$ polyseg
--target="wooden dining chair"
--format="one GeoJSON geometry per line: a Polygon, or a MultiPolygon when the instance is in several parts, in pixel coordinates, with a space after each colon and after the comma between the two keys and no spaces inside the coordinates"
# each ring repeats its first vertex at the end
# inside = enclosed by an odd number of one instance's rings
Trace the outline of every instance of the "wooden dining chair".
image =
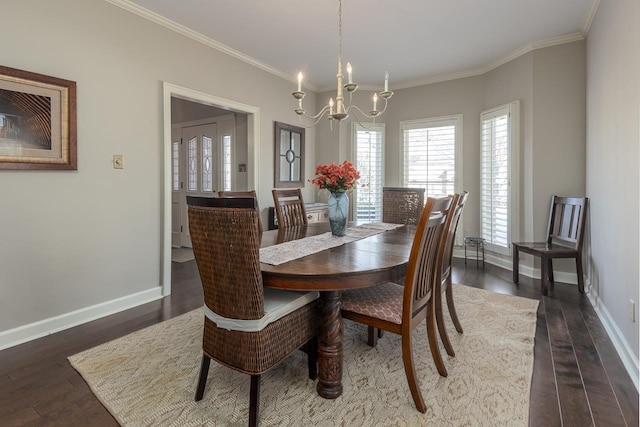
{"type": "Polygon", "coordinates": [[[259,230],[263,232],[263,228],[260,211],[255,190],[250,190],[246,191],[219,191],[217,195],[221,198],[254,198],[256,201],[256,210],[258,213],[258,220],[259,230]]]}
{"type": "Polygon", "coordinates": [[[387,223],[408,224],[417,224],[424,206],[424,202],[425,188],[388,187],[383,187],[382,214],[382,221],[387,223]]]}
{"type": "Polygon", "coordinates": [[[318,292],[296,292],[263,288],[259,256],[260,237],[255,198],[204,198],[187,196],[189,224],[194,253],[204,292],[204,326],[202,346],[203,354],[195,401],[203,399],[211,358],[220,364],[251,376],[249,415],[249,427],[258,425],[260,379],[262,374],[280,362],[297,349],[305,345],[308,350],[308,362],[309,378],[317,379],[317,335],[319,323],[318,292]]]}
{"type": "Polygon", "coordinates": [[[545,242],[512,242],[513,254],[513,283],[519,283],[519,251],[541,258],[541,293],[546,296],[548,292],[549,284],[554,282],[552,259],[557,258],[575,258],[579,292],[584,294],[584,283],[582,261],[582,247],[588,198],[552,196],[547,231],[547,238],[545,242]]]}
{"type": "Polygon", "coordinates": [[[278,224],[278,228],[283,227],[291,227],[309,224],[304,205],[304,202],[301,190],[299,189],[286,189],[282,190],[276,189],[272,190],[273,197],[278,224]]]}
{"type": "Polygon", "coordinates": [[[447,373],[438,348],[434,304],[434,293],[440,290],[435,279],[437,269],[441,267],[441,257],[440,244],[446,218],[442,213],[431,213],[435,199],[429,197],[418,223],[409,258],[404,286],[390,282],[344,292],[342,298],[342,317],[400,335],[402,343],[402,356],[407,379],[416,408],[423,413],[427,411],[415,372],[412,344],[412,331],[426,319],[428,340],[433,359],[440,375],[446,377],[447,373]]]}
{"type": "Polygon", "coordinates": [[[443,313],[443,295],[445,295],[450,316],[458,333],[464,333],[456,311],[453,298],[452,281],[452,273],[451,269],[452,255],[455,242],[456,231],[465,205],[468,197],[468,192],[464,191],[463,193],[454,195],[453,204],[453,208],[447,219],[448,224],[444,227],[446,231],[443,237],[442,244],[443,256],[440,283],[440,291],[436,296],[435,302],[436,320],[440,336],[444,346],[449,356],[455,356],[455,352],[447,334],[443,313]]]}

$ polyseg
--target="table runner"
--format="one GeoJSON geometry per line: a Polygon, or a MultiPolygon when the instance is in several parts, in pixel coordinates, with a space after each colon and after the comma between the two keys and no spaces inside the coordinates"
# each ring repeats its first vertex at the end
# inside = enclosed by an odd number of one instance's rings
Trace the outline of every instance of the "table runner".
{"type": "Polygon", "coordinates": [[[260,249],[260,261],[267,264],[278,265],[334,247],[338,246],[390,230],[403,226],[403,224],[394,224],[378,222],[373,222],[346,228],[345,236],[341,237],[334,236],[329,232],[321,234],[266,247],[260,249]]]}

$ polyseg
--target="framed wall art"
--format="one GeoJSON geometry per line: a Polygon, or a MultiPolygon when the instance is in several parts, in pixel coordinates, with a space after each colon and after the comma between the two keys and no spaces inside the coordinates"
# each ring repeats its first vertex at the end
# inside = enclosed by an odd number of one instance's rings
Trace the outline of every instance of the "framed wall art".
{"type": "Polygon", "coordinates": [[[0,66],[0,169],[55,170],[77,170],[76,82],[21,70],[0,66]]]}
{"type": "Polygon", "coordinates": [[[275,175],[274,186],[277,188],[300,187],[304,187],[304,165],[305,129],[303,128],[279,122],[275,122],[275,175]]]}

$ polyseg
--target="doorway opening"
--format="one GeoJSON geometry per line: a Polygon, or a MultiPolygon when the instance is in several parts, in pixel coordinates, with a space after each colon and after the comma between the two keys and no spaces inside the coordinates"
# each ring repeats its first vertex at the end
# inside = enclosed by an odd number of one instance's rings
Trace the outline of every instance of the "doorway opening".
{"type": "Polygon", "coordinates": [[[258,170],[257,154],[259,145],[259,108],[165,82],[163,87],[164,127],[163,217],[161,269],[162,296],[171,294],[171,252],[173,246],[190,246],[185,232],[188,227],[186,223],[186,195],[188,191],[196,195],[214,195],[225,187],[244,190],[257,188],[258,170]],[[228,143],[232,134],[239,144],[233,147],[228,143]],[[180,176],[180,169],[187,171],[187,175],[180,176]],[[189,147],[188,141],[191,141],[191,158],[188,153],[189,147]],[[210,161],[215,161],[215,168],[211,165],[210,161]]]}

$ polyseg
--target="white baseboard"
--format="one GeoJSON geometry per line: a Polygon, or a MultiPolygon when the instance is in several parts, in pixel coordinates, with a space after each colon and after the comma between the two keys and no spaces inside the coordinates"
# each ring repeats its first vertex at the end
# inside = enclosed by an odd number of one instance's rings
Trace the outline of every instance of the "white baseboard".
{"type": "MultiPolygon", "coordinates": [[[[485,255],[485,262],[494,265],[498,266],[507,270],[512,271],[513,264],[511,256],[504,256],[497,254],[486,252],[485,255]]],[[[554,280],[558,282],[577,285],[577,273],[554,270],[554,280]]],[[[525,265],[521,263],[519,267],[519,273],[524,276],[536,279],[540,279],[541,275],[540,269],[525,265]]],[[[454,257],[464,259],[464,250],[455,248],[453,255],[454,257]]],[[[475,258],[475,253],[472,253],[473,257],[468,258],[467,261],[468,265],[475,266],[476,262],[475,258]]]]}
{"type": "Polygon", "coordinates": [[[8,348],[57,332],[94,320],[131,308],[162,298],[162,287],[158,286],[150,289],[133,294],[60,315],[8,330],[0,332],[0,350],[8,348]]]}
{"type": "Polygon", "coordinates": [[[639,390],[640,367],[638,358],[635,357],[634,353],[615,322],[597,294],[592,290],[587,294],[589,299],[614,346],[636,389],[639,390]]]}

